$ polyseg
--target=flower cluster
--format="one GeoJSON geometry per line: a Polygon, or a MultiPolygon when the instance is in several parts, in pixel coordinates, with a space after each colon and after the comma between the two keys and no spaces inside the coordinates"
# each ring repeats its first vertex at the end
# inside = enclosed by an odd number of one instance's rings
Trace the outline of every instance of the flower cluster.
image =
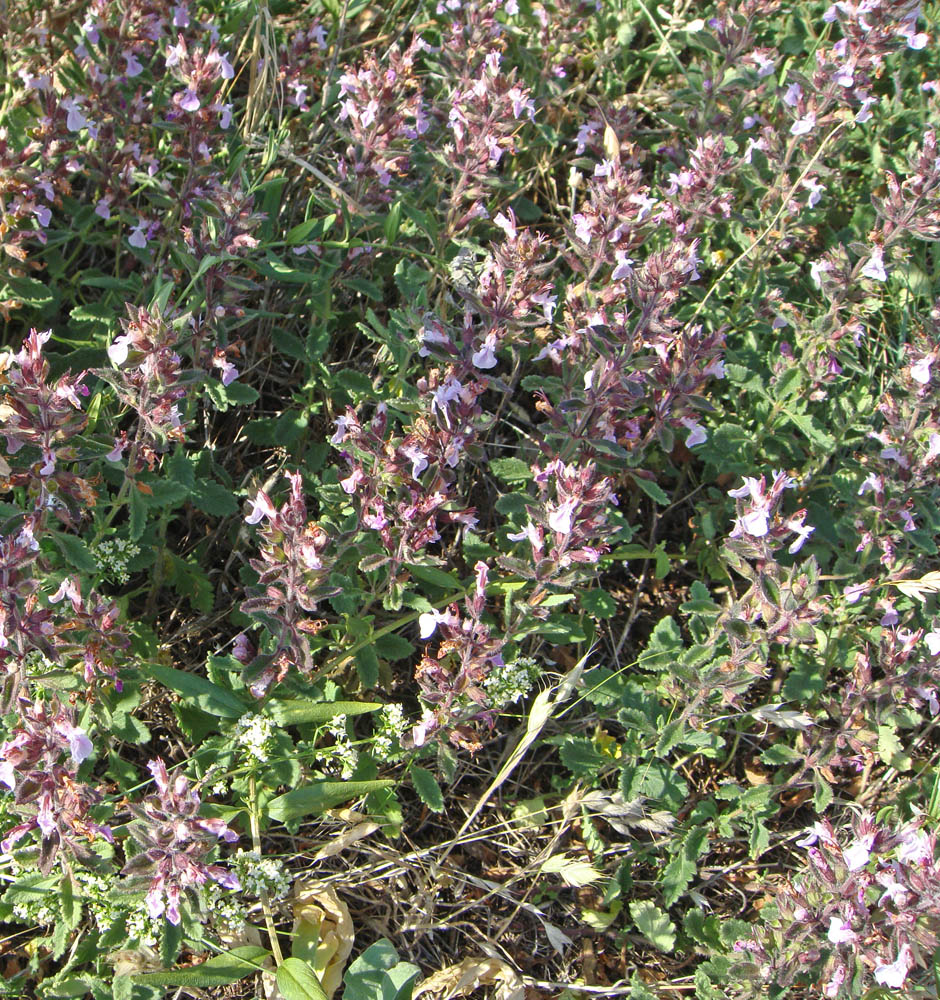
{"type": "Polygon", "coordinates": [[[52,335],[51,329],[40,333],[32,329],[18,354],[5,357],[5,370],[2,374],[5,408],[0,423],[0,433],[5,437],[8,455],[16,455],[23,447],[29,447],[17,461],[30,460],[10,475],[11,485],[26,486],[35,508],[64,507],[68,497],[80,506],[94,506],[95,493],[90,484],[67,468],[67,463],[75,461],[79,454],[70,442],[84,428],[86,417],[82,410],[81,397],[89,395],[83,372],[78,375],[64,374],[51,385],[49,381],[50,368],[42,350],[52,335]]]}
{"type": "MultiPolygon", "coordinates": [[[[528,541],[530,551],[528,563],[516,558],[502,557],[499,565],[543,585],[554,583],[565,587],[579,576],[570,569],[579,564],[596,564],[606,549],[602,540],[611,530],[608,524],[608,506],[617,502],[611,481],[599,475],[593,463],[580,466],[556,459],[543,467],[533,466],[534,479],[539,492],[539,502],[525,505],[529,520],[522,530],[507,537],[513,541],[528,541]]],[[[537,607],[544,592],[540,585],[530,600],[533,613],[540,617],[547,613],[537,607]]]]}
{"type": "Polygon", "coordinates": [[[154,919],[163,915],[175,926],[181,921],[180,905],[182,894],[211,880],[229,889],[241,888],[237,876],[220,865],[208,863],[206,858],[219,838],[231,843],[238,840],[238,835],[220,819],[200,817],[201,798],[184,775],[180,773],[171,780],[163,761],[158,759],[148,765],[158,790],[140,802],[127,805],[133,818],[129,833],[141,850],[128,859],[123,871],[135,882],[149,877],[146,905],[148,915],[154,919]]]}
{"type": "Polygon", "coordinates": [[[425,45],[416,37],[404,52],[393,46],[381,63],[371,52],[359,66],[348,68],[340,79],[340,127],[350,137],[345,156],[337,165],[342,179],[355,183],[355,197],[361,201],[388,201],[392,197],[389,189],[393,178],[401,179],[409,172],[414,144],[428,131],[430,124],[424,105],[421,80],[416,71],[416,60],[425,45]]]}
{"type": "Polygon", "coordinates": [[[471,721],[481,716],[492,725],[496,706],[491,701],[484,683],[492,670],[504,666],[501,651],[507,639],[493,633],[492,627],[481,619],[485,608],[488,566],[479,561],[475,567],[476,575],[474,591],[465,598],[463,616],[455,603],[442,611],[437,610],[421,614],[419,618],[420,637],[426,640],[435,634],[439,646],[434,657],[426,650],[415,672],[422,699],[428,707],[420,722],[412,728],[409,743],[422,747],[433,733],[446,732],[453,745],[475,752],[482,745],[471,721]]]}
{"type": "Polygon", "coordinates": [[[95,791],[77,778],[78,765],[93,753],[92,743],[85,732],[75,725],[72,713],[57,702],[43,702],[22,696],[17,703],[19,719],[10,739],[0,746],[0,782],[14,793],[14,810],[28,818],[8,831],[0,847],[6,852],[32,830],[38,830],[41,837],[39,865],[42,872],[48,873],[60,848],[64,848],[81,861],[87,860],[91,854],[85,842],[100,836],[111,842],[113,838],[109,828],[90,819],[90,809],[99,801],[95,791]]]}
{"type": "Polygon", "coordinates": [[[473,526],[476,522],[473,508],[454,508],[453,487],[458,465],[475,440],[484,419],[479,401],[486,383],[474,378],[462,383],[452,367],[443,372],[434,369],[418,382],[420,408],[401,438],[393,435],[386,406],[380,403],[370,423],[365,426],[352,409],[337,419],[337,429],[330,441],[340,447],[351,473],[340,482],[344,492],[356,497],[361,525],[375,533],[385,553],[369,563],[371,570],[389,564],[389,583],[394,586],[401,564],[412,562],[428,546],[441,540],[441,529],[446,525],[473,526]]]}
{"type": "MultiPolygon", "coordinates": [[[[160,312],[128,306],[129,318],[121,321],[123,332],[114,339],[108,349],[108,355],[116,371],[101,370],[96,373],[114,386],[122,402],[136,413],[138,420],[138,431],[133,443],[129,465],[131,475],[146,465],[153,469],[159,451],[164,450],[170,441],[184,441],[184,430],[178,403],[186,394],[186,387],[182,380],[182,359],[176,350],[177,334],[160,312]]],[[[119,462],[129,443],[126,435],[115,439],[114,448],[107,456],[110,461],[119,462]]]]}
{"type": "Polygon", "coordinates": [[[853,818],[850,831],[837,831],[827,820],[819,821],[798,845],[808,849],[802,872],[777,890],[774,910],[756,939],[741,941],[736,947],[756,960],[762,978],[784,988],[799,983],[820,988],[824,997],[841,999],[856,996],[874,984],[899,991],[928,961],[939,941],[935,918],[940,879],[934,834],[913,823],[896,830],[875,822],[870,815],[853,818]]]}
{"type": "Polygon", "coordinates": [[[331,539],[323,527],[307,520],[307,510],[301,474],[289,472],[290,496],[281,508],[276,508],[264,490],[258,491],[246,520],[250,524],[260,524],[259,533],[261,541],[260,555],[249,563],[260,577],[253,593],[241,606],[243,613],[262,618],[270,627],[277,643],[273,652],[256,657],[249,666],[254,675],[251,691],[260,698],[274,682],[283,680],[292,664],[306,674],[313,670],[313,661],[309,638],[320,630],[324,622],[310,617],[322,600],[337,592],[327,584],[332,561],[324,552],[331,539]]]}

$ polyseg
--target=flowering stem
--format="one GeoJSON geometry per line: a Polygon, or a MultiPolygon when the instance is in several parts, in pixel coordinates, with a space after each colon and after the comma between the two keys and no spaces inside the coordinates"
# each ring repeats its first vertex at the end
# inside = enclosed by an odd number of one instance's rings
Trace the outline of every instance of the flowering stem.
{"type": "Polygon", "coordinates": [[[754,241],[733,260],[711,286],[696,308],[689,321],[691,325],[700,314],[714,292],[742,261],[749,257],[773,230],[788,206],[791,198],[805,177],[811,172],[823,151],[834,137],[844,128],[846,122],[838,122],[821,143],[798,177],[793,183],[782,200],[778,210],[762,232],[756,237],[754,241]]]}
{"type": "MultiPolygon", "coordinates": [[[[270,944],[275,963],[278,967],[284,962],[274,922],[269,896],[266,888],[262,887],[259,894],[270,944]]],[[[253,849],[260,857],[262,853],[256,783],[255,774],[249,774],[249,815],[253,849]]]]}

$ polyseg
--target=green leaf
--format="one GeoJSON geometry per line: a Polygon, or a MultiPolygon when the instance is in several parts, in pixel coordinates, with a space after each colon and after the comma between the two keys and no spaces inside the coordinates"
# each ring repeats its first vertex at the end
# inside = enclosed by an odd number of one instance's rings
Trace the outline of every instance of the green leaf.
{"type": "Polygon", "coordinates": [[[359,715],[377,711],[383,707],[381,703],[351,702],[317,702],[300,699],[277,701],[268,704],[266,712],[274,721],[283,726],[311,723],[320,724],[328,721],[340,715],[359,715]]]}
{"type": "Polygon", "coordinates": [[[417,578],[447,591],[461,590],[462,583],[454,575],[436,567],[417,564],[406,563],[407,569],[417,578]]]}
{"type": "Polygon", "coordinates": [[[661,882],[663,889],[663,900],[666,906],[672,906],[682,895],[697,872],[697,859],[708,850],[708,839],[705,829],[693,829],[683,840],[679,850],[663,871],[661,882]]]}
{"type": "Polygon", "coordinates": [[[272,819],[284,822],[310,815],[319,815],[328,809],[368,793],[393,786],[395,782],[385,779],[366,781],[321,781],[291,791],[275,798],[268,805],[268,814],[272,819]]]}
{"type": "Polygon", "coordinates": [[[286,1000],[327,1000],[327,997],[315,973],[308,963],[294,957],[289,957],[277,968],[276,979],[278,988],[286,1000]]]}
{"type": "Polygon", "coordinates": [[[181,695],[185,702],[193,705],[210,714],[236,720],[249,711],[249,707],[233,693],[200,676],[157,664],[150,664],[147,669],[160,683],[181,695]]]}
{"type": "Polygon", "coordinates": [[[630,903],[630,912],[636,927],[651,944],[658,949],[666,953],[671,953],[675,947],[676,939],[675,934],[676,928],[667,915],[649,900],[630,903]]]}
{"type": "Polygon", "coordinates": [[[137,487],[136,483],[131,483],[128,497],[129,513],[129,536],[131,541],[138,541],[142,536],[146,526],[147,514],[147,506],[144,496],[137,487]]]}
{"type": "Polygon", "coordinates": [[[392,633],[376,637],[374,644],[377,654],[390,661],[396,661],[410,657],[415,651],[415,646],[410,642],[402,637],[392,633]]]}
{"type": "Polygon", "coordinates": [[[559,749],[561,760],[575,778],[586,778],[596,776],[605,761],[592,740],[582,737],[566,736],[559,749]]]}
{"type": "Polygon", "coordinates": [[[239,509],[239,504],[230,489],[213,480],[203,480],[195,484],[190,495],[190,500],[196,508],[209,515],[220,517],[236,513],[239,509]]]}
{"type": "Polygon", "coordinates": [[[532,479],[533,475],[530,467],[527,463],[516,457],[505,457],[491,460],[488,468],[500,479],[509,484],[524,483],[532,479]]]}
{"type": "Polygon", "coordinates": [[[412,990],[415,981],[420,974],[420,969],[410,963],[402,962],[394,948],[389,941],[382,939],[370,947],[348,967],[344,977],[343,1000],[411,1000],[412,990]]]}
{"type": "Polygon", "coordinates": [[[633,481],[640,490],[660,505],[668,505],[669,499],[667,495],[659,485],[653,481],[637,475],[632,475],[633,481]]]}
{"type": "Polygon", "coordinates": [[[609,619],[616,613],[617,607],[616,600],[604,589],[594,589],[580,593],[579,599],[581,607],[587,614],[599,619],[609,619]]]}
{"type": "Polygon", "coordinates": [[[271,953],[267,950],[259,946],[245,945],[214,957],[195,967],[164,972],[146,973],[134,975],[132,979],[133,983],[148,986],[184,987],[207,988],[228,985],[259,971],[263,962],[271,953]]]}
{"type": "Polygon", "coordinates": [[[878,725],[878,740],[877,751],[882,762],[902,772],[910,770],[913,765],[912,759],[905,751],[894,725],[878,725]]]}
{"type": "Polygon", "coordinates": [[[47,529],[62,553],[69,570],[92,574],[96,572],[98,567],[93,555],[83,540],[75,536],[52,529],[47,529]]]}
{"type": "Polygon", "coordinates": [[[365,646],[356,653],[356,666],[362,686],[366,689],[375,689],[379,679],[379,661],[374,646],[365,646]]]}
{"type": "Polygon", "coordinates": [[[444,801],[441,789],[435,777],[431,771],[413,764],[409,772],[414,787],[422,801],[431,811],[439,813],[444,810],[444,801]]]}

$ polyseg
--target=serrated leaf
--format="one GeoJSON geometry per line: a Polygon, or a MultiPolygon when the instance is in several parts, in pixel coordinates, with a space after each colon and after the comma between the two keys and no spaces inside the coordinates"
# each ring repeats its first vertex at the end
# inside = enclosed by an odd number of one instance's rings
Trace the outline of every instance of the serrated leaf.
{"type": "Polygon", "coordinates": [[[310,815],[319,815],[328,809],[366,794],[388,788],[394,785],[394,781],[383,779],[363,781],[321,781],[291,791],[275,798],[268,804],[267,811],[272,819],[285,822],[310,815]]]}
{"type": "Polygon", "coordinates": [[[93,555],[83,540],[75,536],[52,529],[47,529],[65,558],[66,564],[70,570],[86,573],[95,573],[98,567],[93,555]]]}
{"type": "Polygon", "coordinates": [[[607,591],[599,588],[582,592],[579,597],[580,606],[587,614],[599,619],[610,619],[617,611],[617,602],[607,591]]]}
{"type": "Polygon", "coordinates": [[[438,813],[444,811],[444,801],[441,789],[434,775],[428,770],[414,764],[409,772],[415,789],[424,804],[434,812],[438,813]]]}
{"type": "Polygon", "coordinates": [[[533,475],[531,468],[527,463],[516,457],[505,457],[491,460],[489,464],[490,470],[500,479],[508,484],[523,483],[532,479],[533,475]]]}
{"type": "Polygon", "coordinates": [[[291,957],[286,959],[277,969],[276,978],[278,988],[285,1000],[328,1000],[319,980],[310,965],[298,958],[291,957]]]}
{"type": "Polygon", "coordinates": [[[238,512],[239,508],[238,502],[230,489],[213,480],[202,480],[195,484],[190,494],[190,500],[196,508],[207,514],[218,517],[231,515],[238,512]]]}
{"type": "Polygon", "coordinates": [[[630,904],[630,913],[636,927],[653,946],[667,954],[672,952],[676,944],[675,926],[666,914],[649,900],[634,902],[630,904]]]}
{"type": "Polygon", "coordinates": [[[666,906],[672,906],[685,891],[697,872],[697,859],[708,850],[708,839],[704,829],[695,829],[685,836],[678,851],[664,869],[661,879],[663,890],[663,900],[666,906]]]}
{"type": "Polygon", "coordinates": [[[559,749],[559,755],[563,764],[572,774],[576,778],[595,777],[606,760],[597,749],[592,740],[582,737],[566,736],[559,749]]]}
{"type": "Polygon", "coordinates": [[[668,505],[669,499],[667,495],[659,485],[653,481],[633,474],[632,479],[639,489],[658,504],[664,506],[668,505]]]}

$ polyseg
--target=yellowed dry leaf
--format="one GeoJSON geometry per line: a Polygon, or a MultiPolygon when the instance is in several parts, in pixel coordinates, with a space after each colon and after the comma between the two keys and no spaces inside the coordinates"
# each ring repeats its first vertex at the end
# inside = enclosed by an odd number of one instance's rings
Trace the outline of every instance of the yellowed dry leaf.
{"type": "Polygon", "coordinates": [[[353,947],[355,936],[353,924],[348,908],[333,889],[309,879],[295,882],[292,906],[294,917],[292,955],[311,962],[327,997],[331,998],[341,984],[344,968],[353,947]]]}
{"type": "Polygon", "coordinates": [[[482,986],[495,985],[497,1000],[524,1000],[525,990],[519,974],[506,962],[492,958],[481,957],[466,959],[432,974],[416,987],[413,996],[417,1000],[424,994],[434,995],[435,1000],[450,1000],[468,996],[482,986]]]}
{"type": "Polygon", "coordinates": [[[335,837],[327,844],[318,851],[314,857],[314,861],[319,861],[338,854],[356,842],[368,836],[380,828],[378,823],[370,822],[361,822],[335,837]]]}

